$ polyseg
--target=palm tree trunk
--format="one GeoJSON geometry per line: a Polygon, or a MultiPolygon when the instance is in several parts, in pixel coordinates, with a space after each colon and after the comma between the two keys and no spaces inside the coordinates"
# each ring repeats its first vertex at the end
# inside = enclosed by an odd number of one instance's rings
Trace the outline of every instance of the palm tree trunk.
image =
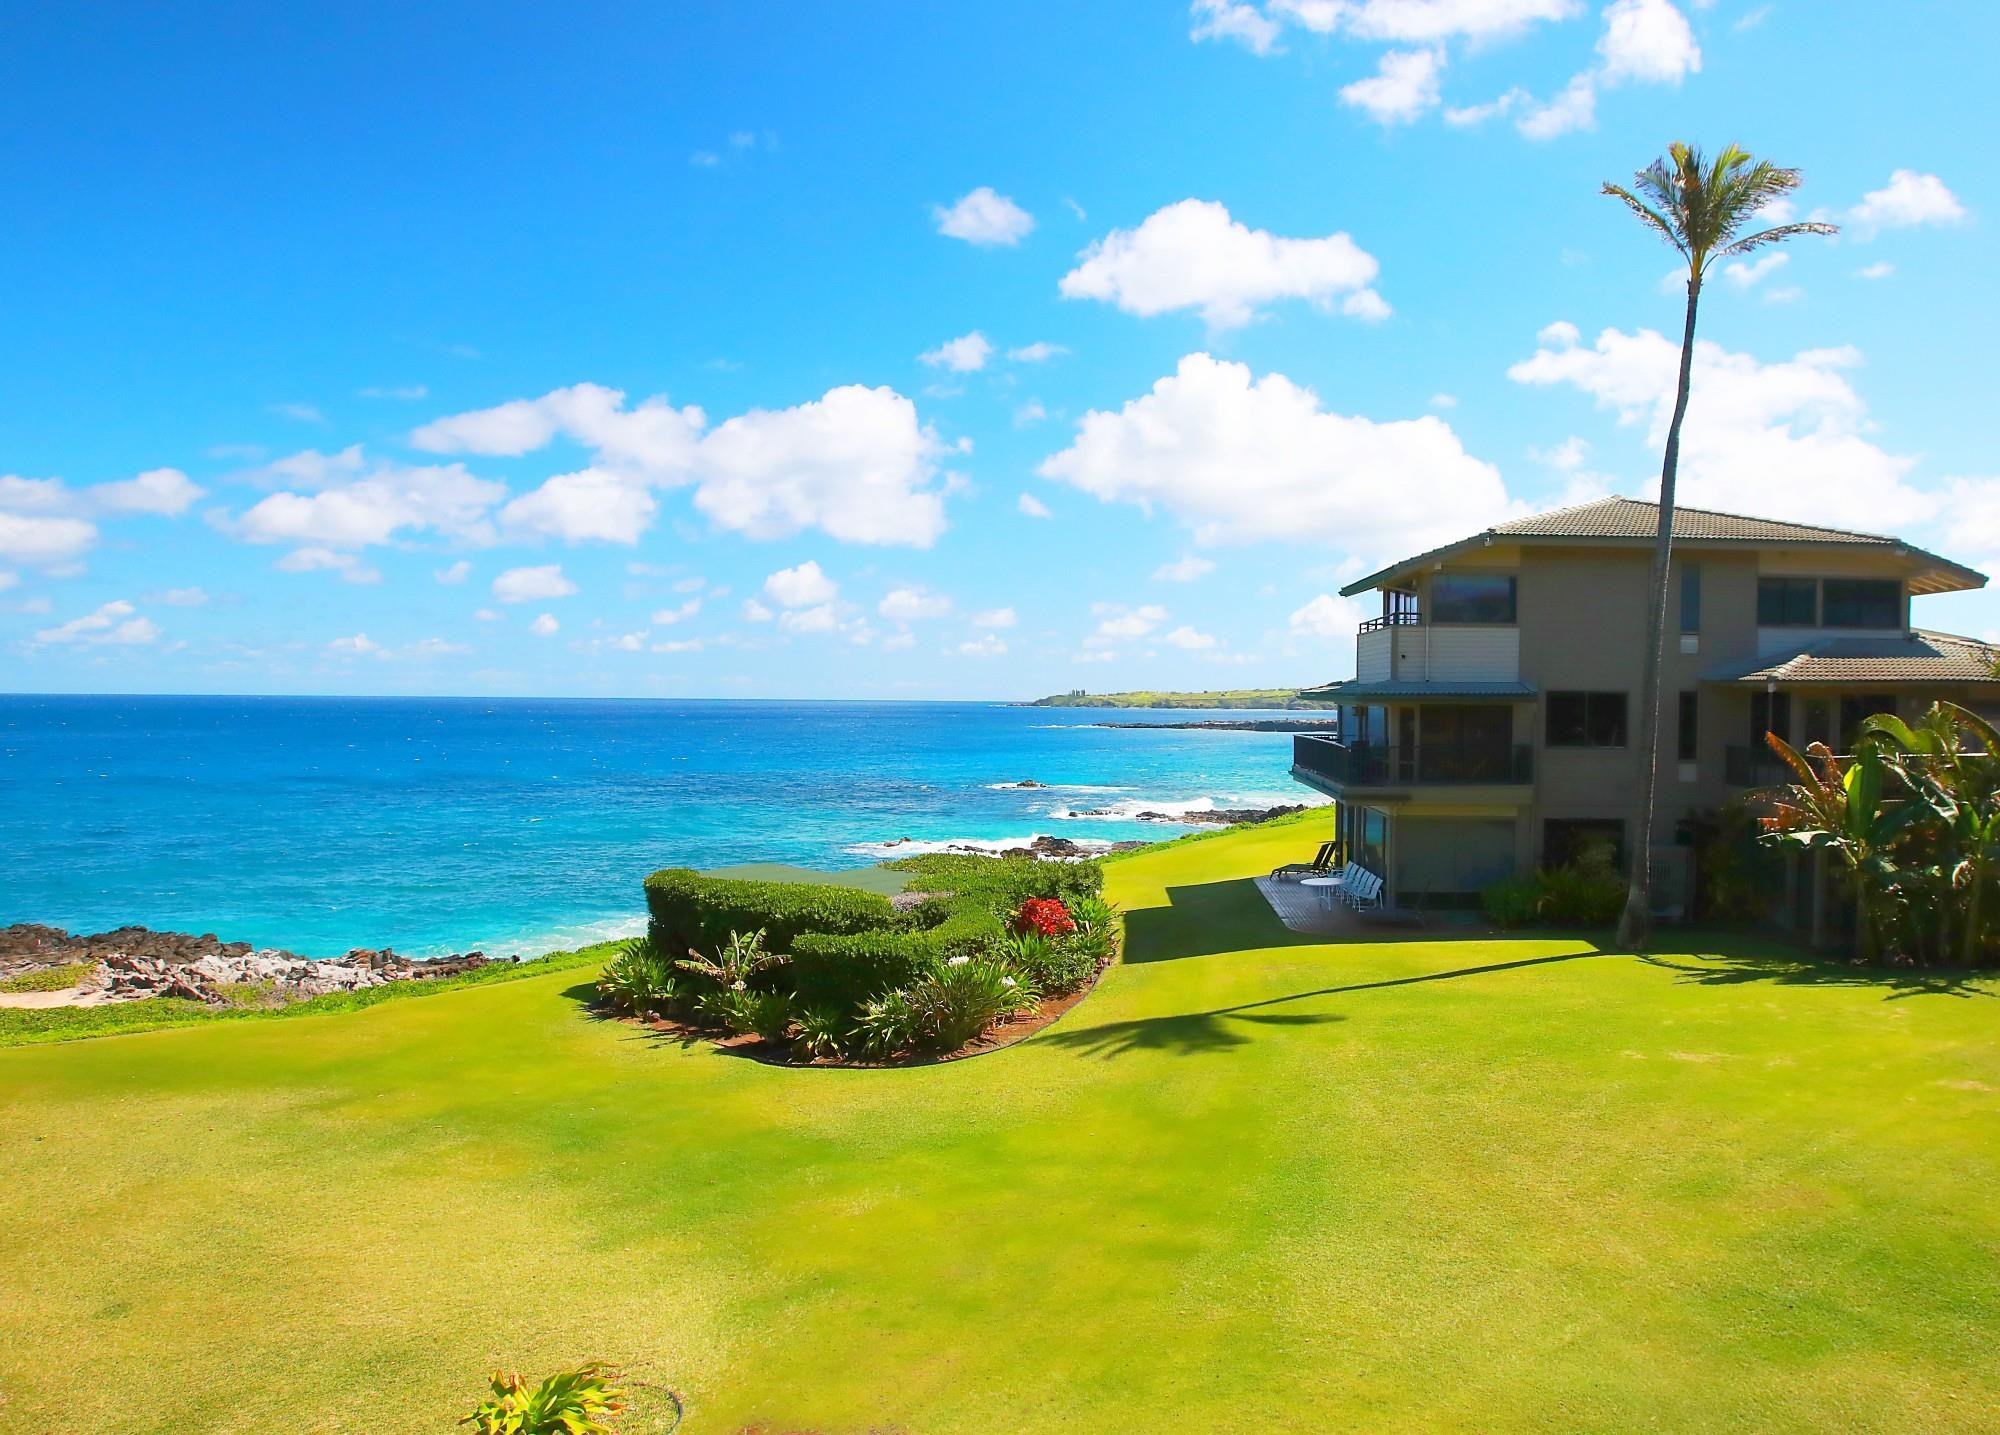
{"type": "Polygon", "coordinates": [[[1661,669],[1663,665],[1677,471],[1681,432],[1690,397],[1692,353],[1701,283],[1700,269],[1691,266],[1675,406],[1666,441],[1659,494],[1659,520],[1653,562],[1647,638],[1640,703],[1638,745],[1641,791],[1637,828],[1628,851],[1630,878],[1627,899],[1617,930],[1616,943],[1621,950],[1641,950],[1646,942],[1650,916],[1650,849],[1657,793],[1661,669]]]}

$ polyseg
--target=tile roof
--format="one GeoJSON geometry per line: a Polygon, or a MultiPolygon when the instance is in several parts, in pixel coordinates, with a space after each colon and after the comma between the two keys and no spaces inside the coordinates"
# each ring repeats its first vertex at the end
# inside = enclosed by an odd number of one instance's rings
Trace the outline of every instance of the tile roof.
{"type": "Polygon", "coordinates": [[[1810,644],[1787,656],[1752,660],[1704,675],[1711,682],[1803,684],[2000,683],[1994,667],[2000,660],[2000,647],[1962,636],[1917,629],[1905,636],[1894,638],[1838,638],[1810,644]]]}
{"type": "MultiPolygon", "coordinates": [[[[1914,568],[1910,587],[1915,593],[1957,591],[1985,586],[1985,575],[1890,536],[1676,506],[1673,536],[1681,542],[1821,546],[1885,550],[1906,556],[1914,568]]],[[[1525,541],[1633,543],[1657,536],[1658,504],[1622,497],[1611,497],[1493,526],[1469,537],[1399,561],[1341,588],[1342,595],[1353,596],[1462,550],[1500,540],[1519,543],[1525,541]]]]}
{"type": "Polygon", "coordinates": [[[1302,691],[1300,697],[1334,701],[1358,701],[1406,698],[1428,700],[1463,698],[1501,700],[1522,700],[1536,697],[1539,690],[1528,684],[1516,681],[1471,682],[1371,681],[1348,680],[1302,691]]]}

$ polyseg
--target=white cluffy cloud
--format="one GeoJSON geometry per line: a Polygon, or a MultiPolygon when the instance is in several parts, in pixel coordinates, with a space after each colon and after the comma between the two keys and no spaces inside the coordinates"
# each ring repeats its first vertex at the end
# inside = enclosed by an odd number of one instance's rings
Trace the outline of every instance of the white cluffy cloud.
{"type": "Polygon", "coordinates": [[[1389,51],[1381,55],[1375,74],[1343,86],[1338,93],[1342,103],[1361,109],[1377,122],[1386,125],[1411,122],[1439,104],[1440,78],[1445,62],[1443,52],[1433,49],[1389,51]]]}
{"type": "Polygon", "coordinates": [[[1671,0],[1614,0],[1604,8],[1595,65],[1577,73],[1551,98],[1543,102],[1517,85],[1488,102],[1447,109],[1444,118],[1453,125],[1473,125],[1504,115],[1513,115],[1517,131],[1530,140],[1544,141],[1595,127],[1599,92],[1628,84],[1677,85],[1701,68],[1702,56],[1692,28],[1682,10],[1671,0]]]}
{"type": "Polygon", "coordinates": [[[60,479],[30,479],[15,475],[0,475],[0,560],[37,564],[62,564],[86,552],[98,538],[97,519],[131,516],[178,517],[206,492],[178,469],[162,468],[140,473],[133,478],[73,488],[60,479]]]}
{"type": "Polygon", "coordinates": [[[920,362],[929,367],[942,367],[952,372],[974,372],[984,368],[993,351],[993,346],[979,331],[975,330],[962,336],[945,341],[936,348],[919,355],[920,362]]]}
{"type": "Polygon", "coordinates": [[[551,613],[543,612],[528,627],[529,634],[540,637],[554,636],[560,629],[560,623],[551,613]]]}
{"type": "Polygon", "coordinates": [[[1047,341],[1036,341],[1029,344],[1007,350],[1007,357],[1010,361],[1020,363],[1041,363],[1067,354],[1071,352],[1064,346],[1047,341]]]}
{"type": "Polygon", "coordinates": [[[307,545],[294,550],[278,560],[273,566],[278,571],[289,573],[335,572],[346,582],[363,585],[381,582],[382,575],[379,570],[365,563],[352,552],[335,550],[319,545],[307,545]]]}
{"type": "Polygon", "coordinates": [[[1244,0],[1193,0],[1191,7],[1192,26],[1189,37],[1198,42],[1206,40],[1233,40],[1260,56],[1275,53],[1281,28],[1278,22],[1244,0]]]}
{"type": "Polygon", "coordinates": [[[578,592],[577,586],[564,575],[560,564],[527,566],[510,569],[495,577],[491,585],[492,595],[502,603],[513,604],[566,597],[578,592]]]}
{"type": "Polygon", "coordinates": [[[1847,220],[1866,237],[1884,229],[1956,223],[1966,217],[1963,205],[1938,176],[1907,169],[1897,169],[1884,188],[1866,193],[1861,201],[1847,212],[1847,220]]]}
{"type": "Polygon", "coordinates": [[[490,510],[508,494],[504,484],[474,477],[462,464],[417,465],[367,458],[358,444],[331,455],[308,450],[269,466],[265,477],[295,486],[269,495],[225,525],[249,543],[297,543],[338,548],[361,548],[427,532],[473,543],[491,542],[490,510]]]}
{"type": "Polygon", "coordinates": [[[1781,251],[1773,250],[1752,261],[1738,261],[1725,265],[1722,271],[1722,277],[1738,288],[1749,289],[1787,265],[1791,256],[1781,251]]]}
{"type": "Polygon", "coordinates": [[[1084,251],[1077,266],[1059,281],[1062,297],[1108,301],[1128,313],[1151,316],[1182,309],[1198,309],[1213,328],[1233,328],[1249,323],[1262,305],[1285,299],[1302,299],[1370,321],[1388,316],[1389,307],[1371,287],[1379,272],[1379,263],[1342,231],[1319,238],[1286,238],[1240,224],[1221,203],[1189,199],[1161,208],[1132,230],[1114,230],[1084,251]]]}
{"type": "Polygon", "coordinates": [[[1219,640],[1213,635],[1202,632],[1188,625],[1182,625],[1167,632],[1163,637],[1166,643],[1190,652],[1209,651],[1219,647],[1219,640]]]}
{"type": "Polygon", "coordinates": [[[1320,638],[1351,639],[1362,618],[1362,608],[1354,600],[1322,593],[1291,613],[1287,624],[1294,634],[1320,638]]]}
{"type": "Polygon", "coordinates": [[[891,389],[847,385],[789,409],[748,411],[708,431],[704,412],[693,406],[677,409],[658,396],[629,408],[621,391],[585,384],[427,423],[412,433],[411,443],[429,451],[515,456],[545,447],[560,435],[592,450],[588,469],[555,475],[501,510],[503,527],[567,540],[634,543],[656,516],[655,488],[693,484],[693,506],[720,527],[756,539],[782,538],[813,527],[847,542],[924,547],[934,542],[945,526],[943,494],[934,484],[946,446],[919,419],[912,401],[891,389]]]}
{"type": "Polygon", "coordinates": [[[979,186],[948,207],[934,205],[933,213],[939,233],[982,247],[1016,245],[1034,229],[1035,220],[1009,197],[999,194],[989,186],[979,186]]]}
{"type": "Polygon", "coordinates": [[[1022,515],[1037,519],[1049,519],[1053,516],[1051,510],[1038,498],[1032,494],[1022,493],[1017,500],[1017,509],[1022,515]]]}
{"type": "MultiPolygon", "coordinates": [[[[1870,440],[1867,409],[1846,375],[1862,361],[1853,347],[1807,350],[1770,364],[1710,341],[1696,342],[1690,405],[1682,436],[1678,497],[1690,505],[1882,531],[1922,521],[1936,512],[1936,500],[1905,482],[1915,460],[1889,453],[1870,440]]],[[[1640,430],[1648,460],[1663,445],[1677,387],[1678,344],[1655,331],[1606,329],[1589,348],[1565,334],[1507,370],[1511,380],[1528,385],[1573,387],[1616,413],[1620,424],[1640,430]]]]}
{"type": "Polygon", "coordinates": [[[971,616],[970,623],[976,628],[988,630],[1009,629],[1015,627],[1018,621],[1016,611],[1010,606],[978,612],[971,616]]]}
{"type": "Polygon", "coordinates": [[[826,575],[816,561],[809,560],[799,565],[771,573],[763,585],[763,593],[780,607],[787,609],[803,608],[828,603],[838,595],[838,584],[826,575]]]}
{"type": "Polygon", "coordinates": [[[1117,642],[1145,637],[1152,633],[1168,620],[1168,612],[1163,606],[1152,604],[1129,607],[1125,605],[1099,602],[1092,605],[1092,614],[1100,619],[1095,630],[1084,642],[1088,647],[1105,647],[1117,642]]]}
{"type": "Polygon", "coordinates": [[[443,568],[435,570],[433,575],[436,582],[442,585],[454,586],[464,583],[471,573],[471,563],[466,560],[459,560],[443,568]]]}
{"type": "Polygon", "coordinates": [[[1567,20],[1582,12],[1582,0],[1268,0],[1262,11],[1241,0],[1194,0],[1191,9],[1195,22],[1192,39],[1232,39],[1260,54],[1275,53],[1281,22],[1321,35],[1338,33],[1358,41],[1429,44],[1460,40],[1475,42],[1505,39],[1541,22],[1567,20]]]}
{"type": "Polygon", "coordinates": [[[1275,372],[1256,380],[1247,366],[1196,352],[1181,359],[1176,371],[1115,412],[1094,411],[1084,416],[1072,446],[1044,461],[1038,472],[1106,500],[1161,506],[1187,526],[1203,544],[1277,540],[1302,543],[1336,542],[1354,553],[1384,556],[1419,551],[1507,516],[1511,508],[1497,470],[1467,454],[1450,425],[1436,415],[1384,422],[1327,411],[1314,392],[1275,372]]]}
{"type": "Polygon", "coordinates": [[[77,644],[134,646],[152,643],[159,635],[159,629],[150,619],[136,615],[134,604],[125,600],[113,600],[102,605],[91,613],[36,633],[35,642],[39,644],[77,644]]]}
{"type": "Polygon", "coordinates": [[[948,617],[953,610],[952,600],[947,596],[935,593],[918,586],[905,586],[892,589],[878,604],[877,615],[893,621],[904,622],[948,617]]]}
{"type": "Polygon", "coordinates": [[[1217,566],[1213,560],[1191,554],[1156,568],[1151,576],[1157,581],[1179,582],[1183,583],[1197,580],[1213,572],[1217,566]]]}

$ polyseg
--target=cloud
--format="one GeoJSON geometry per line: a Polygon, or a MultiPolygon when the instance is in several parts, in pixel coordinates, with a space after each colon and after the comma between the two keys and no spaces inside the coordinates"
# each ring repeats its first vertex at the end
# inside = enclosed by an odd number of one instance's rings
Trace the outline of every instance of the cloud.
{"type": "Polygon", "coordinates": [[[1948,513],[1952,539],[1955,546],[1984,568],[2000,567],[2000,476],[1949,477],[1944,484],[1944,511],[1948,513]]]}
{"type": "Polygon", "coordinates": [[[1687,74],[1700,71],[1701,54],[1688,20],[1670,0],[1616,0],[1603,11],[1604,28],[1597,47],[1601,62],[1599,75],[1605,84],[1629,82],[1678,85],[1687,74]]]}
{"type": "Polygon", "coordinates": [[[491,592],[499,602],[510,604],[560,598],[574,595],[579,588],[563,574],[560,564],[518,567],[502,572],[492,581],[491,592]]]}
{"type": "Polygon", "coordinates": [[[1019,512],[1028,517],[1039,519],[1052,519],[1052,513],[1043,502],[1032,494],[1022,493],[1017,500],[1017,508],[1019,512]]]}
{"type": "Polygon", "coordinates": [[[691,597],[676,607],[656,610],[651,616],[651,623],[660,626],[671,626],[694,616],[700,612],[703,605],[701,599],[691,597]]]}
{"type": "Polygon", "coordinates": [[[979,246],[1015,246],[1034,229],[1035,220],[1009,197],[999,194],[989,186],[979,186],[948,207],[934,205],[933,213],[938,233],[979,246]]]}
{"type": "Polygon", "coordinates": [[[34,641],[39,644],[76,644],[134,646],[152,643],[159,637],[159,630],[151,620],[137,614],[134,605],[127,600],[113,600],[102,605],[90,614],[78,617],[58,626],[37,631],[34,641]]]}
{"type": "Polygon", "coordinates": [[[1154,603],[1136,607],[1107,603],[1094,603],[1091,610],[1100,620],[1094,632],[1085,640],[1086,646],[1102,647],[1120,641],[1144,637],[1155,631],[1169,616],[1165,608],[1154,603]]]}
{"type": "Polygon", "coordinates": [[[1526,138],[1539,141],[1549,140],[1574,131],[1595,128],[1596,85],[1588,74],[1574,76],[1562,92],[1545,104],[1527,101],[1515,127],[1526,138]]]}
{"type": "Polygon", "coordinates": [[[1009,349],[1006,357],[1011,361],[1019,363],[1040,363],[1069,354],[1070,350],[1064,346],[1046,341],[1036,341],[1026,345],[1009,349]]]}
{"type": "Polygon", "coordinates": [[[745,621],[760,623],[773,621],[775,615],[770,608],[754,597],[744,601],[741,608],[741,615],[745,621]]]}
{"type": "Polygon", "coordinates": [[[1184,583],[1197,580],[1213,572],[1217,566],[1213,560],[1190,554],[1154,569],[1153,580],[1184,583]]]}
{"type": "Polygon", "coordinates": [[[364,461],[358,445],[331,457],[310,451],[272,465],[273,474],[294,479],[313,492],[283,491],[271,494],[223,525],[251,544],[294,542],[337,547],[359,547],[384,544],[408,533],[429,531],[462,541],[483,542],[491,540],[490,510],[508,494],[504,484],[477,478],[460,464],[411,466],[388,460],[364,461]]]}
{"type": "Polygon", "coordinates": [[[1866,238],[1884,229],[1958,223],[1967,213],[1955,195],[1937,176],[1908,169],[1897,169],[1884,188],[1866,193],[1861,201],[1848,211],[1847,218],[1866,238]]]}
{"type": "Polygon", "coordinates": [[[401,649],[400,656],[418,660],[464,654],[472,650],[466,645],[454,643],[434,635],[414,642],[401,649]]]}
{"type": "Polygon", "coordinates": [[[555,635],[560,630],[560,623],[551,613],[543,612],[528,626],[528,633],[538,637],[547,637],[555,635]]]}
{"type": "Polygon", "coordinates": [[[992,630],[1013,628],[1017,623],[1017,615],[1014,609],[1009,606],[980,611],[972,615],[969,621],[976,628],[992,630]]]}
{"type": "Polygon", "coordinates": [[[1540,22],[1565,20],[1581,12],[1580,0],[1270,0],[1270,11],[1319,34],[1340,29],[1358,40],[1410,43],[1431,43],[1452,40],[1488,41],[1508,37],[1540,22]]]}
{"type": "Polygon", "coordinates": [[[170,606],[179,607],[198,607],[208,605],[210,598],[206,591],[198,585],[180,588],[173,588],[151,595],[151,600],[170,606]]]}
{"type": "Polygon", "coordinates": [[[1380,58],[1375,74],[1342,87],[1339,92],[1340,102],[1364,111],[1379,124],[1390,125],[1411,122],[1439,104],[1439,78],[1445,63],[1441,50],[1386,51],[1380,58]]]}
{"type": "Polygon", "coordinates": [[[1295,635],[1323,638],[1352,638],[1363,617],[1361,606],[1353,600],[1323,593],[1315,597],[1289,615],[1288,626],[1295,635]]]}
{"type": "Polygon", "coordinates": [[[1189,38],[1197,42],[1212,40],[1232,40],[1259,55],[1275,53],[1281,25],[1244,0],[1193,0],[1191,7],[1192,25],[1189,38]]]}
{"type": "Polygon", "coordinates": [[[1877,261],[1854,271],[1854,278],[1872,281],[1885,279],[1895,274],[1895,265],[1888,261],[1877,261]]]}
{"type": "Polygon", "coordinates": [[[1430,408],[1440,411],[1446,411],[1456,408],[1459,402],[1456,396],[1446,392],[1440,392],[1432,395],[1428,402],[1430,408]]]}
{"type": "Polygon", "coordinates": [[[1089,247],[1058,286],[1063,298],[1101,300],[1143,318],[1182,309],[1198,309],[1213,328],[1234,328],[1251,322],[1261,306],[1283,299],[1303,299],[1328,310],[1339,300],[1345,312],[1371,320],[1388,312],[1370,286],[1380,266],[1343,231],[1320,238],[1285,238],[1235,222],[1221,203],[1187,199],[1158,210],[1133,230],[1115,230],[1089,247]]]}
{"type": "Polygon", "coordinates": [[[557,538],[571,544],[593,540],[635,546],[651,523],[658,504],[643,482],[603,468],[593,467],[550,477],[537,488],[508,502],[498,515],[501,525],[511,532],[557,538]]]}
{"type": "Polygon", "coordinates": [[[958,644],[953,651],[962,656],[978,658],[998,657],[1008,653],[1008,643],[991,633],[987,633],[977,638],[964,641],[958,644]]]}
{"type": "Polygon", "coordinates": [[[1723,278],[1740,289],[1749,289],[1789,263],[1790,255],[1773,249],[1754,261],[1737,261],[1725,265],[1722,272],[1723,278]]]}
{"type": "Polygon", "coordinates": [[[1048,417],[1047,410],[1038,399],[1031,399],[1015,409],[1012,416],[1013,425],[1018,428],[1025,427],[1044,420],[1048,417]]]}
{"type": "Polygon", "coordinates": [[[323,424],[327,421],[321,410],[312,404],[297,402],[286,402],[269,405],[269,412],[299,422],[323,424]]]}
{"type": "Polygon", "coordinates": [[[975,330],[962,336],[944,342],[936,348],[919,355],[919,361],[928,367],[943,367],[952,372],[972,372],[982,370],[993,351],[993,346],[979,331],[975,330]]]}
{"type": "Polygon", "coordinates": [[[170,517],[182,514],[206,491],[192,482],[185,473],[173,468],[159,468],[140,473],[131,479],[94,485],[81,492],[96,511],[113,514],[145,514],[170,517]]]}
{"type": "Polygon", "coordinates": [[[1540,329],[1537,334],[1537,341],[1545,345],[1556,346],[1570,346],[1580,342],[1581,332],[1575,324],[1565,320],[1556,320],[1540,329]]]}
{"type": "Polygon", "coordinates": [[[323,546],[307,545],[285,555],[273,565],[276,570],[289,573],[335,572],[346,582],[361,585],[373,584],[381,581],[382,575],[379,570],[364,563],[352,553],[336,551],[323,546]]]}
{"type": "Polygon", "coordinates": [[[434,580],[443,585],[456,585],[464,583],[470,575],[472,565],[466,560],[460,560],[448,566],[434,571],[434,580]]]}
{"type": "Polygon", "coordinates": [[[815,527],[845,542],[928,547],[946,527],[942,494],[931,486],[944,448],[907,398],[890,389],[846,385],[790,409],[749,411],[705,433],[706,416],[696,407],[675,409],[659,396],[627,409],[623,392],[585,383],[543,395],[437,420],[413,431],[410,442],[427,451],[516,456],[541,448],[560,434],[592,450],[592,466],[580,473],[559,475],[508,505],[501,520],[517,529],[577,541],[634,542],[656,513],[650,488],[693,483],[693,506],[720,527],[758,539],[780,538],[815,527]]]}
{"type": "Polygon", "coordinates": [[[503,621],[504,615],[498,611],[490,608],[482,607],[474,611],[473,617],[478,621],[486,623],[503,621]]]}
{"type": "MultiPolygon", "coordinates": [[[[1854,348],[1805,350],[1790,359],[1768,364],[1710,341],[1698,341],[1693,360],[1691,401],[1682,437],[1678,496],[1686,504],[1879,531],[1924,520],[1936,511],[1936,501],[1904,482],[1915,460],[1886,452],[1865,436],[1872,429],[1865,405],[1846,377],[1862,360],[1854,348]]],[[[1618,415],[1619,424],[1639,430],[1649,467],[1663,444],[1675,397],[1679,344],[1654,331],[1606,329],[1593,344],[1544,348],[1508,369],[1509,378],[1524,385],[1572,387],[1618,415]]]]}
{"type": "Polygon", "coordinates": [[[1209,651],[1219,646],[1219,640],[1213,635],[1201,632],[1189,625],[1183,625],[1165,633],[1164,642],[1187,651],[1209,651]]]}
{"type": "Polygon", "coordinates": [[[387,656],[380,647],[364,633],[358,632],[352,635],[334,639],[327,644],[328,651],[337,656],[347,657],[364,656],[387,656]]]}
{"type": "Polygon", "coordinates": [[[833,631],[838,626],[838,616],[832,604],[827,603],[801,608],[789,608],[778,615],[778,625],[783,630],[796,633],[819,633],[833,631]]]}
{"type": "Polygon", "coordinates": [[[56,564],[75,558],[87,550],[98,536],[94,524],[74,518],[27,515],[0,510],[0,559],[27,564],[56,564]]]}
{"type": "Polygon", "coordinates": [[[809,560],[795,567],[780,570],[769,575],[763,586],[764,595],[784,609],[801,608],[830,602],[839,593],[838,584],[824,573],[816,561],[809,560]]]}
{"type": "Polygon", "coordinates": [[[700,638],[681,640],[668,640],[651,645],[650,651],[660,654],[675,654],[701,652],[704,648],[706,642],[700,638]]]}
{"type": "Polygon", "coordinates": [[[1266,541],[1341,545],[1355,552],[1386,557],[1425,549],[1508,515],[1508,500],[1497,470],[1467,454],[1449,424],[1434,415],[1384,422],[1327,411],[1314,392],[1275,372],[1255,381],[1248,366],[1197,353],[1184,356],[1176,371],[1115,412],[1093,411],[1082,418],[1074,444],[1043,462],[1038,472],[1104,499],[1164,508],[1206,544],[1266,541]]]}
{"type": "Polygon", "coordinates": [[[950,598],[916,586],[905,586],[891,590],[878,604],[877,613],[883,618],[900,622],[944,618],[952,612],[953,604],[950,598]]]}
{"type": "Polygon", "coordinates": [[[374,400],[389,400],[405,402],[415,402],[428,396],[428,387],[422,384],[401,386],[374,386],[366,387],[358,391],[358,397],[374,400]]]}

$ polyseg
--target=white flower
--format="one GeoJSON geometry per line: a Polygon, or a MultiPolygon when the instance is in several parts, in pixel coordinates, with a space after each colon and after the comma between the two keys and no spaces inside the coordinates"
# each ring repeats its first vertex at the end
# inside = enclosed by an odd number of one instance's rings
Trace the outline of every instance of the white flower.
{"type": "Polygon", "coordinates": [[[1003,976],[1003,985],[1011,988],[1017,985],[1015,979],[1010,976],[1003,976]]]}
{"type": "Polygon", "coordinates": [[[969,955],[962,954],[948,959],[947,965],[951,967],[958,967],[963,966],[969,963],[971,959],[969,955]]]}
{"type": "Polygon", "coordinates": [[[731,989],[738,992],[742,992],[746,990],[746,982],[740,979],[734,982],[731,989]]]}

